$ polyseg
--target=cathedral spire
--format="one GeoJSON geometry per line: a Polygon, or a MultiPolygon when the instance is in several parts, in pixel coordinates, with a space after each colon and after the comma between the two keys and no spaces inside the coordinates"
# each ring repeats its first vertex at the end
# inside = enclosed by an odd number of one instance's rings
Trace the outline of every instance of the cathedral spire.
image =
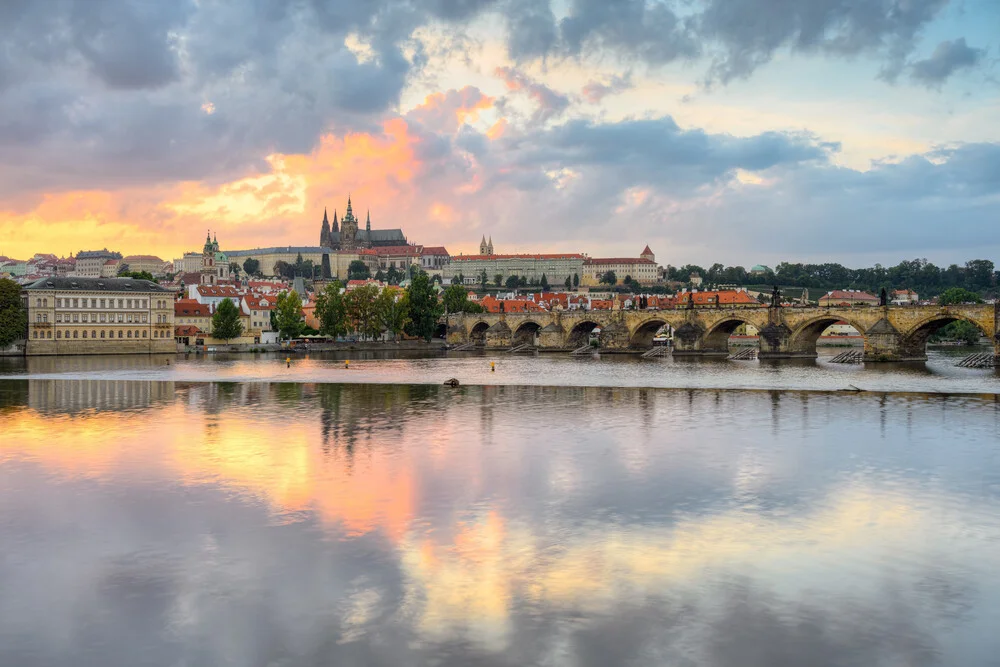
{"type": "Polygon", "coordinates": [[[370,211],[369,209],[367,213],[366,224],[366,231],[370,233],[371,229],[370,218],[370,211]]]}
{"type": "Polygon", "coordinates": [[[326,248],[332,247],[331,231],[326,209],[324,206],[324,214],[321,227],[320,242],[320,246],[326,248]]]}
{"type": "Polygon", "coordinates": [[[347,211],[345,215],[346,218],[349,218],[353,216],[352,206],[350,194],[348,199],[347,206],[347,211]]]}
{"type": "Polygon", "coordinates": [[[339,234],[339,226],[337,213],[336,209],[335,209],[333,221],[331,230],[333,231],[331,232],[338,232],[339,234]]]}

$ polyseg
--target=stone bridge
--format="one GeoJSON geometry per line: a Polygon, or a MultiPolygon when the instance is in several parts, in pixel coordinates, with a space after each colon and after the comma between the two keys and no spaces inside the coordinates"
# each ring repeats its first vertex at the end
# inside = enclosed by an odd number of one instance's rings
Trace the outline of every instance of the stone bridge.
{"type": "Polygon", "coordinates": [[[956,305],[950,306],[785,307],[729,307],[658,310],[586,311],[565,311],[507,314],[453,314],[442,319],[440,329],[452,344],[473,343],[484,348],[503,349],[529,343],[544,351],[574,350],[588,344],[593,329],[600,328],[600,349],[607,352],[648,351],[657,331],[668,324],[674,331],[674,355],[728,356],[728,338],[742,324],[749,324],[760,330],[760,358],[810,358],[816,356],[816,343],[822,332],[833,323],[845,321],[855,328],[864,336],[865,361],[909,361],[926,359],[926,342],[934,332],[956,319],[971,322],[993,341],[995,354],[1000,357],[998,310],[995,305],[956,305]]]}

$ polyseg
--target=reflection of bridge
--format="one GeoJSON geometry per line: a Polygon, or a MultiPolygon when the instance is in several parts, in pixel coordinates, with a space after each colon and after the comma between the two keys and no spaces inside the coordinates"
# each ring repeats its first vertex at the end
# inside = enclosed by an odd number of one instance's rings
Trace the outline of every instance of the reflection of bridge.
{"type": "Polygon", "coordinates": [[[502,349],[527,344],[536,346],[541,350],[572,350],[588,344],[593,329],[600,328],[600,348],[605,351],[642,351],[651,348],[654,334],[666,324],[674,330],[674,355],[724,356],[728,354],[728,338],[740,324],[750,324],[760,331],[760,358],[815,357],[817,341],[822,331],[835,322],[844,321],[855,327],[864,336],[866,361],[926,360],[926,342],[930,335],[950,322],[961,320],[973,323],[994,341],[994,352],[1000,358],[998,310],[995,305],[957,305],[953,306],[897,306],[828,308],[808,307],[735,307],[624,311],[567,311],[507,314],[454,314],[447,317],[447,340],[454,344],[472,343],[485,348],[502,349]]]}

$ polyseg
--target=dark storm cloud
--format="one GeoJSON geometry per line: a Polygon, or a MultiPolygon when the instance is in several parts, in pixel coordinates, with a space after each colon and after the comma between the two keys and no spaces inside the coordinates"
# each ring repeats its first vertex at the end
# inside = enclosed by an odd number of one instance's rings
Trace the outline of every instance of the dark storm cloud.
{"type": "Polygon", "coordinates": [[[941,42],[929,58],[914,62],[911,66],[911,75],[914,80],[930,87],[938,87],[946,81],[952,74],[961,69],[971,68],[980,63],[985,55],[985,50],[969,47],[963,37],[952,41],[941,42]]]}
{"type": "Polygon", "coordinates": [[[557,166],[611,168],[627,174],[631,183],[665,183],[665,179],[688,186],[695,186],[710,182],[740,169],[757,171],[783,164],[793,164],[814,161],[825,162],[831,150],[836,150],[838,146],[818,144],[813,137],[786,133],[770,132],[746,138],[723,134],[710,134],[700,129],[683,130],[669,117],[650,120],[629,120],[616,123],[596,123],[584,120],[575,120],[533,136],[526,142],[529,147],[520,158],[521,164],[537,164],[549,168],[557,166]]]}
{"type": "Polygon", "coordinates": [[[371,129],[396,104],[412,73],[423,65],[422,49],[409,41],[414,30],[430,21],[465,21],[496,4],[491,0],[380,0],[376,2],[313,0],[291,3],[280,0],[216,0],[164,2],[141,0],[13,0],[0,4],[0,110],[0,197],[58,190],[114,187],[180,180],[221,180],[253,170],[269,152],[308,152],[327,129],[371,129]],[[358,56],[345,46],[344,39],[354,32],[367,47],[358,56]],[[411,46],[412,57],[403,56],[405,46],[411,46]]]}

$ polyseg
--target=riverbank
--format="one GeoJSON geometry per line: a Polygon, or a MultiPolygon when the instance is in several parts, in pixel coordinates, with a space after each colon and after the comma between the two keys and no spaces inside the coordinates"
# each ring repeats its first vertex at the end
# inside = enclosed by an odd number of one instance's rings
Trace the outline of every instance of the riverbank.
{"type": "Polygon", "coordinates": [[[230,354],[280,352],[300,353],[311,352],[335,352],[358,351],[364,352],[425,351],[440,351],[449,347],[443,339],[435,339],[429,342],[422,340],[380,341],[342,342],[332,343],[303,343],[294,345],[282,344],[251,344],[195,346],[178,346],[178,354],[216,354],[223,353],[230,354]]]}

